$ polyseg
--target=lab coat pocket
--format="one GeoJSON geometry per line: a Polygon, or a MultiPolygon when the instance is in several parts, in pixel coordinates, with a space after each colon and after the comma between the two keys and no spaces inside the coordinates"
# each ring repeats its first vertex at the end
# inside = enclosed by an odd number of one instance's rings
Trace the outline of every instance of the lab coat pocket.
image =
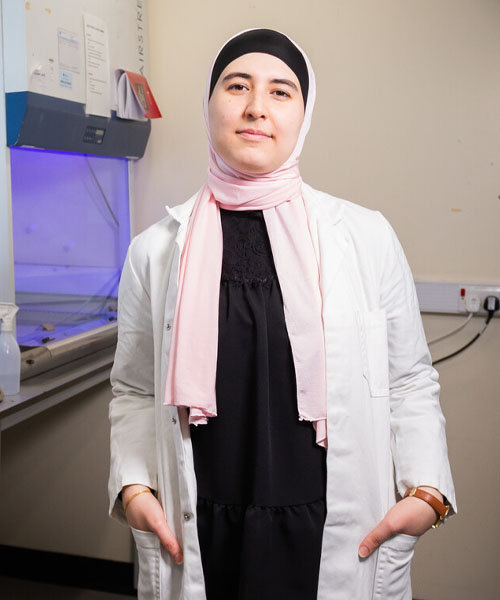
{"type": "Polygon", "coordinates": [[[370,391],[370,395],[374,397],[389,396],[389,368],[388,349],[387,322],[385,308],[372,311],[358,313],[360,322],[361,342],[363,357],[363,372],[368,384],[370,391]]]}
{"type": "Polygon", "coordinates": [[[138,600],[160,600],[160,541],[156,533],[139,530],[131,527],[131,529],[137,549],[139,566],[138,591],[138,600]]]}
{"type": "Polygon", "coordinates": [[[414,553],[414,548],[419,538],[401,533],[395,535],[385,542],[380,545],[378,552],[378,556],[375,576],[373,600],[412,600],[410,571],[412,558],[414,553]]]}

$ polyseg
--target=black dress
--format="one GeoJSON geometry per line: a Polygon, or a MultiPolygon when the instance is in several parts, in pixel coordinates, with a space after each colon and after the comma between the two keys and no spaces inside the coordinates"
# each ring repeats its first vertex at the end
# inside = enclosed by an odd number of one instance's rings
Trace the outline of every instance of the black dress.
{"type": "Polygon", "coordinates": [[[223,233],[223,262],[220,286],[218,352],[216,382],[217,416],[209,419],[207,425],[191,426],[195,470],[198,490],[197,509],[199,539],[208,600],[316,600],[323,530],[326,513],[326,452],[316,444],[313,423],[298,420],[295,372],[292,353],[285,322],[282,297],[262,211],[230,211],[221,209],[223,233]]]}

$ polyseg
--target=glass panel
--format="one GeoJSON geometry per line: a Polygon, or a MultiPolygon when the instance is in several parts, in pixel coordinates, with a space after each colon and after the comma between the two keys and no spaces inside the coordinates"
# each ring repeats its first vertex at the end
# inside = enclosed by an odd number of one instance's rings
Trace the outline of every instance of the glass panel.
{"type": "Polygon", "coordinates": [[[16,321],[18,342],[22,349],[52,342],[116,321],[116,305],[119,280],[130,237],[128,203],[128,167],[126,159],[102,157],[22,148],[10,148],[16,305],[20,306],[16,321]]]}

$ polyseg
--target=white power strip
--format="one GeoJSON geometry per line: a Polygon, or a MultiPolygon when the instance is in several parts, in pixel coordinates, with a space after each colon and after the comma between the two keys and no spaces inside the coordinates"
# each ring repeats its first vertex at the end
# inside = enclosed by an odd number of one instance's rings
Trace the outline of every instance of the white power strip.
{"type": "MultiPolygon", "coordinates": [[[[484,302],[487,296],[496,296],[500,301],[500,285],[490,284],[466,283],[427,281],[415,281],[420,308],[421,312],[464,314],[470,311],[474,312],[479,315],[486,315],[488,314],[484,307],[484,302]]],[[[500,310],[495,314],[495,318],[500,316],[500,310]]]]}

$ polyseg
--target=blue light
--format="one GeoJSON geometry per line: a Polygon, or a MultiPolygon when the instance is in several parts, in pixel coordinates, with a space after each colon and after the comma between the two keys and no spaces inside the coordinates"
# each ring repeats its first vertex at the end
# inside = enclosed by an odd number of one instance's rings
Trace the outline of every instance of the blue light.
{"type": "Polygon", "coordinates": [[[10,148],[16,304],[20,307],[17,320],[18,340],[20,344],[37,345],[47,338],[59,339],[107,323],[116,318],[116,300],[121,270],[130,238],[128,199],[128,163],[127,159],[22,148],[10,148]],[[51,331],[43,332],[43,324],[56,327],[51,331]]]}

